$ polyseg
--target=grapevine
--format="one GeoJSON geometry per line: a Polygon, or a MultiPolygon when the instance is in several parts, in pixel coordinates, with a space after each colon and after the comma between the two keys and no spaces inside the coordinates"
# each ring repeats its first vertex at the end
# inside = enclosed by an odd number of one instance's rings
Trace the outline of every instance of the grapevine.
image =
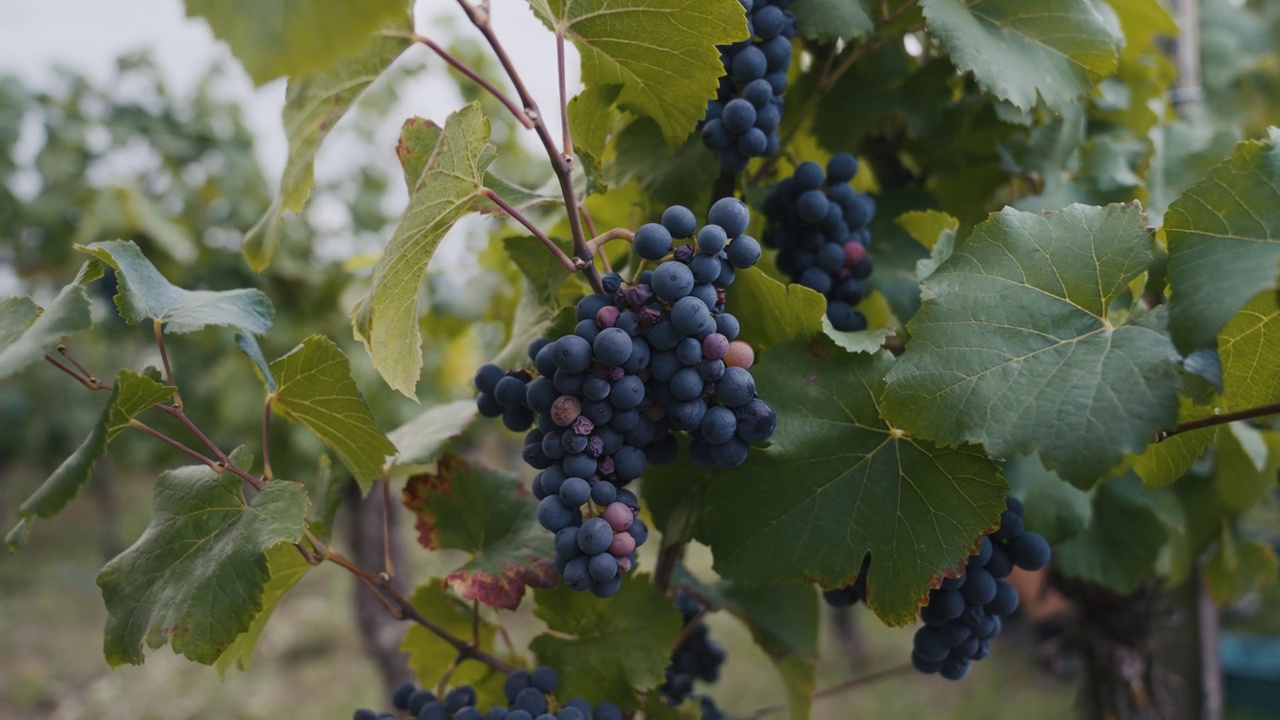
{"type": "Polygon", "coordinates": [[[1072,0],[972,4],[938,0],[532,0],[527,38],[507,1],[455,0],[454,18],[423,23],[402,0],[230,3],[187,0],[185,14],[225,46],[257,87],[283,79],[286,154],[278,186],[267,183],[238,110],[202,85],[187,99],[165,87],[163,63],[124,58],[108,87],[74,75],[56,92],[0,77],[0,168],[0,237],[18,296],[0,299],[0,415],[13,433],[0,441],[9,552],[33,553],[16,575],[47,565],[48,534],[86,531],[56,518],[75,502],[112,519],[100,573],[105,667],[142,663],[163,644],[194,663],[247,671],[272,616],[294,612],[309,573],[333,572],[357,589],[358,625],[386,689],[326,704],[325,713],[361,720],[619,720],[822,715],[814,703],[840,694],[851,717],[871,684],[911,676],[925,694],[892,689],[873,703],[897,717],[928,692],[981,693],[990,682],[944,683],[999,673],[1002,707],[1028,707],[1039,691],[1063,693],[1007,636],[1032,636],[1046,606],[1082,649],[1078,706],[1092,716],[1127,720],[1219,714],[1217,609],[1260,597],[1277,578],[1276,467],[1280,465],[1280,375],[1270,362],[1280,330],[1280,117],[1268,91],[1279,85],[1280,15],[1257,0],[1215,4],[1072,0]],[[413,106],[392,149],[368,148],[388,107],[413,106]],[[356,172],[337,182],[326,165],[342,143],[361,143],[356,172]],[[868,652],[853,632],[871,617],[901,631],[868,652]],[[419,92],[404,83],[436,71],[461,93],[419,92]],[[150,496],[150,513],[115,506],[115,485],[150,496]],[[818,633],[830,625],[843,634],[834,658],[818,633]]]}

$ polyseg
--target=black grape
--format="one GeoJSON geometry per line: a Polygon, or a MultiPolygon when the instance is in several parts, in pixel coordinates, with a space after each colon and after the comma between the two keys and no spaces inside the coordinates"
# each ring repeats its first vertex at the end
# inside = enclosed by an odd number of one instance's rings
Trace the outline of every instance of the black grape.
{"type": "Polygon", "coordinates": [[[709,102],[700,129],[704,145],[718,153],[720,165],[726,172],[744,171],[751,157],[761,157],[776,154],[780,143],[778,132],[783,104],[782,94],[787,88],[787,71],[792,61],[791,38],[796,34],[796,20],[788,8],[791,0],[756,0],[751,3],[742,3],[747,9],[747,25],[753,37],[720,48],[724,73],[715,99],[709,102]]]}
{"type": "Polygon", "coordinates": [[[795,282],[819,292],[828,298],[827,317],[835,329],[843,331],[866,330],[867,320],[855,308],[866,294],[862,282],[870,277],[873,267],[866,250],[871,238],[867,225],[874,218],[875,204],[868,196],[855,193],[848,183],[857,173],[857,160],[847,153],[840,153],[829,160],[825,178],[821,166],[811,162],[801,163],[790,177],[779,183],[766,199],[764,206],[768,224],[763,238],[766,245],[778,249],[777,266],[795,282]]]}
{"type": "Polygon", "coordinates": [[[576,305],[574,330],[560,337],[538,339],[528,346],[531,368],[508,372],[489,364],[477,371],[478,407],[485,415],[500,415],[509,429],[527,431],[522,458],[540,472],[532,486],[539,524],[556,535],[554,565],[569,587],[606,597],[618,592],[622,577],[635,567],[636,549],[648,538],[635,496],[622,487],[642,476],[649,464],[670,463],[680,450],[673,432],[690,432],[694,457],[701,464],[734,467],[746,461],[750,444],[769,440],[777,426],[777,414],[759,395],[748,367],[755,353],[737,338],[740,323],[725,311],[726,293],[738,269],[748,268],[760,258],[760,243],[745,234],[751,220],[747,205],[733,197],[714,202],[701,229],[691,211],[679,205],[666,209],[661,222],[642,225],[632,238],[638,256],[658,264],[633,285],[610,273],[605,294],[589,294],[576,305]]]}
{"type": "Polygon", "coordinates": [[[981,537],[978,551],[970,557],[963,574],[944,579],[940,588],[930,591],[927,603],[919,613],[925,626],[916,631],[910,660],[916,669],[925,674],[937,673],[950,680],[958,680],[966,676],[972,662],[985,658],[990,650],[990,641],[1001,631],[1003,618],[1016,611],[1019,599],[1015,588],[1003,580],[1015,565],[1026,570],[1038,570],[1049,562],[1050,549],[1041,535],[1024,530],[1022,503],[1009,497],[999,530],[981,537]]]}

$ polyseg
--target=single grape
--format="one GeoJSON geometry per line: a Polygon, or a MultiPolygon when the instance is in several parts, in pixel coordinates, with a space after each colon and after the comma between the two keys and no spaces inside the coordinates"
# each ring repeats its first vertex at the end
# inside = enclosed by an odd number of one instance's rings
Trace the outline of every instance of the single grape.
{"type": "Polygon", "coordinates": [[[668,231],[673,238],[686,238],[691,236],[696,228],[696,219],[693,213],[686,206],[674,205],[667,208],[662,215],[661,223],[668,231]]]}
{"type": "Polygon", "coordinates": [[[717,254],[725,248],[728,238],[727,231],[722,227],[717,224],[709,224],[700,229],[698,233],[697,240],[698,249],[703,253],[712,254],[717,254]]]}
{"type": "Polygon", "coordinates": [[[506,377],[505,372],[495,364],[488,363],[481,366],[476,372],[474,380],[475,387],[482,393],[487,394],[494,394],[497,384],[506,377]]]}
{"type": "Polygon", "coordinates": [[[736,238],[746,230],[750,221],[750,213],[745,203],[735,197],[726,197],[718,200],[713,204],[708,213],[708,219],[709,223],[720,226],[730,238],[736,238]]]}
{"type": "Polygon", "coordinates": [[[656,261],[662,259],[671,251],[672,243],[672,233],[661,224],[653,223],[648,223],[638,228],[633,239],[633,249],[645,260],[656,261]]]}

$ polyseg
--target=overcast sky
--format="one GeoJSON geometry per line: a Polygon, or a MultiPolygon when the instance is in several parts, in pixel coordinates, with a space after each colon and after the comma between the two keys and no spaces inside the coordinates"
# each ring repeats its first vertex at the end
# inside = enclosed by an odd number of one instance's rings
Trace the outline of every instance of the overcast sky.
{"type": "MultiPolygon", "coordinates": [[[[148,48],[180,92],[191,87],[216,58],[231,58],[226,46],[216,40],[203,19],[187,17],[181,0],[0,0],[0,73],[16,74],[32,81],[47,78],[57,63],[103,78],[111,74],[115,57],[126,52],[148,48]]],[[[495,29],[542,107],[555,107],[557,96],[554,41],[550,33],[535,19],[524,0],[492,0],[495,29]]],[[[226,93],[244,103],[247,121],[260,138],[258,150],[269,176],[279,177],[286,151],[280,115],[284,100],[284,81],[277,81],[257,89],[235,64],[226,93]]],[[[444,64],[421,47],[411,50],[415,57],[428,60],[428,75],[406,88],[403,112],[388,119],[387,130],[391,143],[404,116],[416,114],[440,120],[462,103],[452,85],[441,76],[444,64]]],[[[417,0],[416,13],[417,31],[432,37],[433,21],[445,15],[454,18],[453,26],[478,38],[454,0],[417,0]]],[[[569,59],[571,87],[577,87],[578,64],[575,53],[569,59]]],[[[546,121],[553,126],[553,137],[559,137],[559,115],[548,111],[546,121]]],[[[322,155],[318,172],[323,174],[326,166],[322,155]]],[[[388,144],[388,162],[395,161],[388,144]]],[[[530,147],[536,146],[536,140],[529,134],[530,147]]]]}

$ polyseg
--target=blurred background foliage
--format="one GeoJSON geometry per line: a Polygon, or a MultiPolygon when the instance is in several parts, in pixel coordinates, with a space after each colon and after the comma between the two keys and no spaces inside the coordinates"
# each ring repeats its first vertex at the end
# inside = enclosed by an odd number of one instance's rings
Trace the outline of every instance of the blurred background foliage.
{"type": "MultiPolygon", "coordinates": [[[[240,255],[239,241],[270,204],[274,185],[264,175],[237,103],[219,92],[220,66],[188,93],[175,93],[146,52],[121,57],[105,83],[65,69],[40,87],[0,76],[0,283],[4,294],[27,294],[44,301],[73,276],[82,261],[72,245],[116,238],[133,239],[173,283],[189,288],[259,287],[276,303],[276,330],[262,342],[267,358],[279,357],[310,334],[323,333],[340,344],[385,431],[421,412],[378,380],[350,329],[348,315],[405,200],[400,177],[375,160],[392,152],[373,142],[408,77],[422,68],[411,62],[397,64],[334,131],[349,171],[318,185],[304,214],[289,217],[283,244],[268,274],[251,274],[240,255]]],[[[1125,50],[1120,75],[1062,117],[1018,111],[979,92],[919,35],[874,50],[821,101],[799,142],[811,144],[815,160],[846,149],[866,157],[882,212],[875,228],[876,284],[903,321],[915,311],[914,263],[927,254],[892,223],[901,211],[943,209],[970,225],[1006,203],[1027,209],[1138,199],[1157,217],[1172,198],[1229,153],[1236,142],[1280,123],[1280,2],[1202,0],[1202,92],[1181,115],[1164,99],[1175,74],[1155,41],[1125,50]],[[941,92],[953,99],[944,105],[918,103],[941,92]]],[[[266,633],[251,675],[227,679],[161,651],[143,667],[109,671],[96,650],[104,611],[93,579],[102,562],[128,544],[148,522],[152,468],[181,464],[175,452],[143,438],[129,437],[116,445],[80,503],[39,529],[25,555],[0,559],[0,720],[341,717],[381,696],[384,679],[361,656],[348,577],[335,572],[312,572],[286,601],[266,633]]],[[[931,718],[1023,718],[1032,707],[1042,719],[1069,718],[1080,661],[1070,635],[1070,607],[1030,604],[1022,623],[968,681],[952,685],[914,674],[893,677],[817,703],[815,717],[931,718]]],[[[472,217],[446,243],[466,246],[429,270],[425,293],[423,405],[470,395],[471,371],[506,345],[523,285],[501,242],[523,234],[507,224],[472,217]]],[[[81,441],[102,401],[44,366],[6,384],[0,405],[0,517],[12,517],[17,504],[81,441]]],[[[260,429],[261,384],[226,332],[213,329],[171,340],[170,350],[188,408],[223,447],[253,440],[260,429]]],[[[856,614],[825,616],[819,687],[902,662],[911,634],[862,621],[856,614]]],[[[590,202],[601,226],[633,225],[689,186],[682,169],[702,150],[695,143],[646,178],[610,171],[611,192],[590,202]]],[[[740,625],[713,616],[713,634],[734,649],[715,695],[733,712],[774,704],[783,690],[740,625]]],[[[149,328],[127,327],[112,310],[107,281],[96,309],[97,333],[72,348],[99,375],[158,363],[149,328]]],[[[496,174],[529,188],[551,178],[545,163],[531,155],[507,113],[470,83],[459,84],[464,100],[484,102],[498,150],[496,174]]],[[[303,428],[276,422],[272,442],[276,475],[309,482],[325,448],[303,428]]],[[[1274,584],[1226,609],[1225,627],[1280,636],[1280,593],[1274,584]]],[[[512,453],[518,440],[484,425],[464,439],[478,453],[512,453]]],[[[475,44],[455,39],[450,51],[485,75],[496,75],[492,59],[475,44]]],[[[1242,521],[1263,537],[1280,529],[1275,496],[1242,521]]],[[[411,554],[412,576],[425,577],[449,566],[447,555],[411,554]]],[[[638,123],[618,146],[643,155],[652,139],[638,123]]],[[[510,625],[517,641],[538,631],[539,622],[523,610],[510,625]]],[[[801,105],[814,84],[797,63],[794,106],[801,105]]],[[[689,563],[708,569],[709,555],[695,550],[689,563]]],[[[156,422],[180,438],[182,429],[156,422]]]]}

